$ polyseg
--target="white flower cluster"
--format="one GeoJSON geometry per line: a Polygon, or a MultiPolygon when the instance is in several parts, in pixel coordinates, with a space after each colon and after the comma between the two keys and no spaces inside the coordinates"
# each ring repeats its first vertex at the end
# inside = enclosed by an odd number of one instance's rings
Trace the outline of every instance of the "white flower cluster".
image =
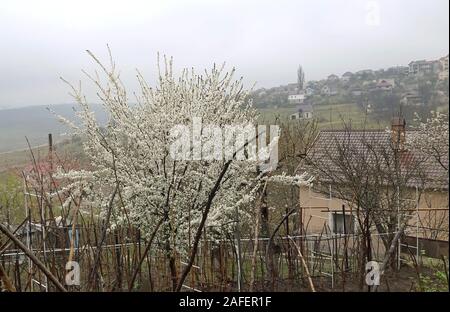
{"type": "Polygon", "coordinates": [[[426,120],[426,122],[422,122],[420,117],[416,112],[416,120],[418,124],[411,133],[407,139],[407,143],[411,148],[419,150],[426,155],[433,157],[448,171],[449,134],[449,123],[448,116],[442,113],[431,111],[431,117],[426,120]]]}
{"type": "Polygon", "coordinates": [[[271,176],[268,181],[275,182],[286,185],[299,186],[308,186],[312,184],[314,180],[314,177],[309,175],[306,173],[302,173],[301,175],[289,176],[287,175],[283,172],[281,175],[271,176]]]}
{"type": "MultiPolygon", "coordinates": [[[[176,125],[182,124],[191,125],[193,118],[200,117],[204,123],[222,126],[230,124],[255,124],[257,114],[248,100],[248,92],[243,91],[242,80],[233,80],[233,71],[225,73],[222,66],[200,75],[192,71],[184,70],[179,78],[175,78],[172,69],[172,61],[165,60],[164,71],[160,70],[158,87],[151,89],[139,73],[138,78],[141,88],[136,105],[131,104],[125,89],[114,69],[109,70],[99,63],[107,78],[105,85],[100,83],[98,78],[94,79],[100,99],[109,117],[108,124],[102,125],[97,121],[80,89],[72,88],[74,97],[82,109],[78,114],[83,126],[75,127],[73,123],[67,123],[84,138],[84,149],[94,169],[90,171],[74,171],[64,174],[60,172],[59,177],[70,180],[71,184],[66,189],[86,198],[83,203],[100,208],[104,213],[114,189],[118,184],[120,195],[115,197],[112,218],[113,227],[128,220],[146,235],[150,235],[161,218],[165,220],[156,237],[161,246],[169,242],[172,250],[183,252],[187,250],[201,219],[201,215],[210,192],[224,165],[225,160],[173,160],[169,153],[172,140],[169,130],[176,125]]],[[[253,197],[258,178],[255,171],[256,163],[247,161],[233,161],[230,166],[215,198],[206,225],[206,234],[211,237],[220,237],[233,228],[236,217],[236,205],[245,206],[253,197]]],[[[251,216],[243,209],[239,209],[242,223],[251,216]]]]}

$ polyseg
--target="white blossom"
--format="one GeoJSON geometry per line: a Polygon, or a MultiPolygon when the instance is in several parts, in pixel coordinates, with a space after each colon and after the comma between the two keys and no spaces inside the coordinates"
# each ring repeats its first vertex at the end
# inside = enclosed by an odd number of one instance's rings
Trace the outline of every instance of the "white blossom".
{"type": "MultiPolygon", "coordinates": [[[[172,60],[165,60],[164,69],[159,71],[159,79],[156,88],[150,87],[139,73],[138,78],[141,88],[136,105],[131,104],[127,93],[116,72],[113,63],[110,71],[99,63],[108,81],[103,86],[98,79],[93,79],[98,89],[98,94],[109,119],[107,125],[100,125],[80,89],[72,88],[72,94],[82,110],[77,113],[83,125],[73,129],[84,138],[84,150],[89,159],[93,170],[81,170],[58,174],[60,178],[70,179],[71,184],[64,189],[85,197],[83,204],[100,208],[103,216],[115,186],[119,184],[120,200],[116,195],[112,217],[113,227],[128,220],[142,231],[143,235],[150,235],[160,219],[166,217],[163,225],[157,236],[157,242],[169,242],[172,249],[181,252],[188,250],[188,244],[200,222],[203,206],[224,164],[224,160],[173,160],[170,156],[170,145],[173,140],[170,135],[170,129],[177,125],[191,125],[193,118],[201,118],[203,123],[223,127],[227,125],[256,124],[256,111],[248,100],[248,92],[243,90],[242,81],[233,79],[234,70],[226,74],[223,67],[215,67],[203,75],[198,75],[192,70],[184,70],[177,79],[172,70],[172,60]]],[[[255,171],[256,163],[249,161],[233,161],[214,200],[206,225],[207,233],[210,237],[221,237],[234,228],[236,205],[245,205],[251,201],[258,178],[255,171]]],[[[240,208],[240,222],[245,222],[251,215],[240,208]]]]}
{"type": "Polygon", "coordinates": [[[416,120],[418,124],[411,133],[406,141],[409,147],[420,151],[426,155],[433,157],[444,169],[448,171],[449,134],[449,125],[448,116],[442,113],[431,111],[431,117],[426,120],[426,122],[422,122],[417,113],[415,121],[416,120]]]}

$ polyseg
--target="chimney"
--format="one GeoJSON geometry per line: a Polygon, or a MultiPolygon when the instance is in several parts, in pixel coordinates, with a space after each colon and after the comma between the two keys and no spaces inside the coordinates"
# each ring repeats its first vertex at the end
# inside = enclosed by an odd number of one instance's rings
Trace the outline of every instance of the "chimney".
{"type": "Polygon", "coordinates": [[[392,119],[391,126],[391,139],[393,144],[395,148],[402,150],[404,149],[405,141],[405,136],[406,122],[404,118],[402,117],[395,117],[392,119]]]}

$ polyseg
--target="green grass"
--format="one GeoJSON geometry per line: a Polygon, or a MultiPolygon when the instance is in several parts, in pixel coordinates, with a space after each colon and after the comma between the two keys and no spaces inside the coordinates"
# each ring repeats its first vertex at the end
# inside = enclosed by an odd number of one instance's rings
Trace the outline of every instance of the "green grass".
{"type": "Polygon", "coordinates": [[[319,105],[314,107],[314,115],[318,120],[320,128],[335,129],[341,129],[344,123],[351,124],[352,128],[359,129],[375,129],[384,128],[390,122],[386,120],[377,120],[369,114],[368,115],[355,103],[346,103],[344,104],[339,104],[319,105]]]}
{"type": "MultiPolygon", "coordinates": [[[[332,104],[314,105],[314,118],[316,118],[318,122],[318,127],[321,129],[342,129],[344,123],[348,124],[350,123],[354,129],[377,129],[384,128],[389,124],[389,120],[377,120],[370,115],[366,116],[365,112],[355,103],[345,103],[341,104],[332,104]]],[[[295,113],[296,108],[294,107],[270,108],[259,109],[260,115],[259,121],[262,123],[270,123],[274,121],[276,117],[283,119],[288,118],[291,114],[295,113]]]]}
{"type": "Polygon", "coordinates": [[[264,108],[258,109],[258,110],[260,114],[259,119],[258,121],[262,123],[269,123],[273,122],[277,117],[283,118],[281,119],[288,118],[291,114],[295,113],[296,109],[295,107],[284,107],[280,108],[264,108]]]}

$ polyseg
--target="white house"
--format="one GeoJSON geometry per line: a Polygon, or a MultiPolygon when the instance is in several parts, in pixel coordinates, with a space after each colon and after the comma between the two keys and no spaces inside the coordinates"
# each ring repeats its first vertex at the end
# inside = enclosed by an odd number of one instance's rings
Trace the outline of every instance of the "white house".
{"type": "Polygon", "coordinates": [[[301,93],[297,94],[292,94],[288,96],[288,102],[291,104],[300,104],[304,102],[305,98],[305,94],[304,93],[301,93]]]}
{"type": "Polygon", "coordinates": [[[446,56],[439,59],[440,65],[439,80],[444,80],[449,78],[449,55],[446,56]]]}
{"type": "Polygon", "coordinates": [[[421,60],[417,61],[413,61],[408,64],[409,66],[409,74],[413,75],[417,75],[432,74],[438,71],[439,69],[439,61],[432,61],[421,60]]]}

